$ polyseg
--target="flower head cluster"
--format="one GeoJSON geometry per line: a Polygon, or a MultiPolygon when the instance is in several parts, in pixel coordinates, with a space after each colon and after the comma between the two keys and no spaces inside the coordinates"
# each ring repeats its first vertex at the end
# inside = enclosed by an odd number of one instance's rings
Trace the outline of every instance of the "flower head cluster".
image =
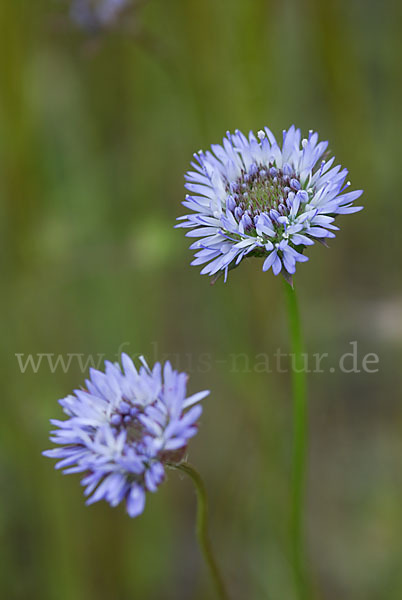
{"type": "Polygon", "coordinates": [[[200,151],[194,155],[193,170],[186,174],[186,187],[189,193],[182,205],[194,212],[180,218],[177,226],[191,229],[186,236],[201,238],[190,246],[196,253],[192,265],[206,264],[200,273],[214,276],[225,275],[246,257],[253,256],[264,257],[263,270],[272,269],[276,276],[281,272],[290,281],[298,263],[309,260],[303,253],[305,247],[336,236],[333,231],[339,229],[334,225],[335,215],[355,212],[363,208],[353,206],[353,202],[361,195],[362,190],[345,192],[351,182],[345,183],[347,170],[333,164],[335,159],[323,160],[328,143],[318,141],[318,134],[310,131],[308,138],[302,139],[300,130],[292,126],[284,133],[281,147],[268,127],[259,131],[256,137],[251,131],[248,138],[238,130],[233,134],[227,133],[222,145],[211,145],[211,151],[200,151]]]}
{"type": "Polygon", "coordinates": [[[125,8],[130,4],[131,0],[72,0],[70,11],[72,20],[81,27],[88,30],[97,30],[101,28],[106,27],[114,23],[125,8]]]}
{"type": "Polygon", "coordinates": [[[173,370],[168,361],[163,367],[157,362],[151,371],[143,359],[143,364],[138,371],[130,358],[122,354],[122,369],[116,364],[105,361],[105,374],[92,368],[85,389],[76,390],[60,402],[68,418],[64,421],[50,420],[57,428],[49,439],[62,447],[43,452],[46,456],[59,459],[56,468],[63,469],[65,473],[86,473],[81,483],[86,487],[87,505],[103,499],[115,506],[125,499],[128,514],[133,517],[139,515],[144,510],[146,491],[155,492],[164,479],[166,464],[178,464],[182,460],[189,440],[197,431],[196,423],[202,411],[199,402],[210,393],[205,391],[186,397],[187,375],[173,370]]]}

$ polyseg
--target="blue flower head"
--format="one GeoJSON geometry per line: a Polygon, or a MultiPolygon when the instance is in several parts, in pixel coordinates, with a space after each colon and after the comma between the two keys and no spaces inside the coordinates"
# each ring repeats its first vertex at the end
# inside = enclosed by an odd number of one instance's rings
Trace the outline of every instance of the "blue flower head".
{"type": "Polygon", "coordinates": [[[50,420],[56,428],[49,439],[62,447],[43,452],[45,456],[60,459],[55,468],[64,469],[64,473],[84,473],[83,483],[88,505],[103,499],[115,506],[125,499],[128,514],[133,518],[144,511],[146,492],[155,492],[165,478],[165,464],[179,464],[183,459],[189,439],[197,432],[197,421],[202,411],[199,402],[210,393],[205,391],[186,397],[187,375],[173,370],[168,361],[163,367],[157,362],[151,371],[143,359],[138,371],[127,354],[122,354],[122,370],[118,364],[105,362],[105,374],[92,368],[84,389],[77,390],[59,402],[68,418],[64,421],[50,420]]]}
{"type": "Polygon", "coordinates": [[[310,131],[307,138],[301,139],[301,131],[293,126],[283,132],[283,141],[281,147],[269,129],[260,130],[256,136],[251,131],[248,138],[238,130],[233,134],[227,133],[222,145],[211,145],[211,151],[200,151],[194,155],[193,170],[187,172],[185,186],[189,192],[183,204],[191,213],[180,218],[177,226],[191,229],[186,236],[200,238],[189,247],[196,251],[192,265],[206,264],[200,272],[217,278],[224,273],[225,281],[229,270],[238,266],[242,259],[251,256],[264,257],[263,271],[272,269],[275,275],[282,273],[290,283],[296,268],[296,263],[308,261],[303,250],[317,241],[325,243],[327,238],[335,237],[334,231],[338,229],[334,224],[336,215],[355,212],[362,209],[352,204],[363,191],[346,191],[351,182],[345,183],[347,170],[333,164],[335,158],[322,159],[329,143],[318,141],[318,134],[310,131]]]}
{"type": "Polygon", "coordinates": [[[131,2],[131,0],[72,0],[70,9],[71,19],[81,27],[90,31],[95,31],[113,24],[118,18],[123,11],[131,2]]]}

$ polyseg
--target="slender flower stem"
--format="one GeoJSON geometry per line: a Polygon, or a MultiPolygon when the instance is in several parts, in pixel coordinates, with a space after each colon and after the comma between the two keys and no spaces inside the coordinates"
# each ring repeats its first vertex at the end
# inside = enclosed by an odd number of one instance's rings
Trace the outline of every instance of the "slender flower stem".
{"type": "Polygon", "coordinates": [[[190,477],[194,484],[197,496],[197,506],[196,529],[196,533],[199,545],[206,563],[209,569],[218,597],[222,600],[230,600],[225,587],[222,577],[213,554],[208,531],[208,509],[207,494],[204,482],[196,469],[187,463],[169,465],[173,468],[185,473],[190,477]]]}
{"type": "Polygon", "coordinates": [[[292,353],[292,385],[294,418],[293,431],[293,454],[292,477],[292,496],[290,526],[292,545],[293,565],[300,596],[303,599],[307,597],[307,584],[305,574],[304,554],[303,549],[303,514],[305,483],[307,447],[307,412],[306,379],[303,351],[303,345],[300,318],[296,293],[294,288],[285,281],[285,288],[292,353]]]}

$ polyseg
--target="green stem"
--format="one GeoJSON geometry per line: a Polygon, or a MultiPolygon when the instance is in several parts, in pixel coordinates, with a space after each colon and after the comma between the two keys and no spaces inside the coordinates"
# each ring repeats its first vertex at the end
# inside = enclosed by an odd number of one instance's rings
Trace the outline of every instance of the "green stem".
{"type": "Polygon", "coordinates": [[[196,533],[199,545],[206,563],[209,569],[218,597],[222,600],[228,600],[229,598],[224,585],[222,577],[213,554],[208,532],[208,508],[206,488],[200,475],[196,469],[187,463],[181,463],[176,465],[172,463],[171,467],[185,473],[190,477],[194,484],[197,496],[197,506],[196,529],[196,533]]]}
{"type": "Polygon", "coordinates": [[[305,484],[307,447],[307,412],[306,377],[303,353],[303,345],[300,318],[296,293],[294,288],[285,281],[285,288],[292,354],[292,365],[291,369],[292,377],[293,408],[294,412],[293,420],[293,449],[292,482],[292,496],[290,526],[292,545],[293,564],[295,576],[301,598],[307,598],[307,586],[305,574],[303,543],[303,515],[305,484]]]}

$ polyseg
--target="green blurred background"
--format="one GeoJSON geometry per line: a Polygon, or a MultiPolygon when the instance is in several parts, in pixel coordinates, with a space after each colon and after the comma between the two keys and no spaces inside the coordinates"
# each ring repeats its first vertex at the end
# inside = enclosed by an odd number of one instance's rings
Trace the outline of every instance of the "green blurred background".
{"type": "Polygon", "coordinates": [[[145,513],[136,520],[102,502],[86,509],[78,476],[63,477],[40,452],[48,446],[48,418],[62,416],[57,401],[83,382],[84,375],[75,359],[68,369],[51,369],[45,359],[36,373],[29,367],[22,374],[15,354],[102,354],[113,361],[119,351],[144,354],[152,361],[170,356],[176,366],[191,373],[190,391],[210,388],[199,433],[190,446],[190,459],[203,473],[210,493],[212,538],[234,600],[291,600],[296,599],[289,562],[288,525],[292,411],[288,373],[255,373],[255,355],[288,349],[281,279],[261,272],[261,262],[250,260],[214,286],[189,265],[192,255],[182,231],[173,229],[175,217],[182,214],[183,178],[193,152],[221,139],[227,129],[257,130],[266,124],[277,134],[294,122],[305,131],[316,128],[342,164],[349,168],[353,188],[365,188],[363,213],[339,218],[341,231],[329,250],[319,246],[309,250],[310,262],[298,268],[296,283],[302,308],[308,352],[328,352],[332,363],[357,340],[359,357],[374,352],[380,357],[378,373],[325,372],[310,376],[310,459],[306,521],[308,554],[319,599],[394,600],[402,598],[402,442],[401,375],[402,306],[400,232],[402,63],[401,3],[391,1],[148,0],[116,29],[91,36],[69,23],[66,3],[48,0],[0,0],[0,216],[2,409],[0,423],[0,596],[7,600],[130,600],[198,600],[214,597],[193,536],[195,498],[190,483],[173,473],[157,494],[149,496],[145,513]],[[233,353],[243,355],[244,367],[231,363],[233,353]]]}

